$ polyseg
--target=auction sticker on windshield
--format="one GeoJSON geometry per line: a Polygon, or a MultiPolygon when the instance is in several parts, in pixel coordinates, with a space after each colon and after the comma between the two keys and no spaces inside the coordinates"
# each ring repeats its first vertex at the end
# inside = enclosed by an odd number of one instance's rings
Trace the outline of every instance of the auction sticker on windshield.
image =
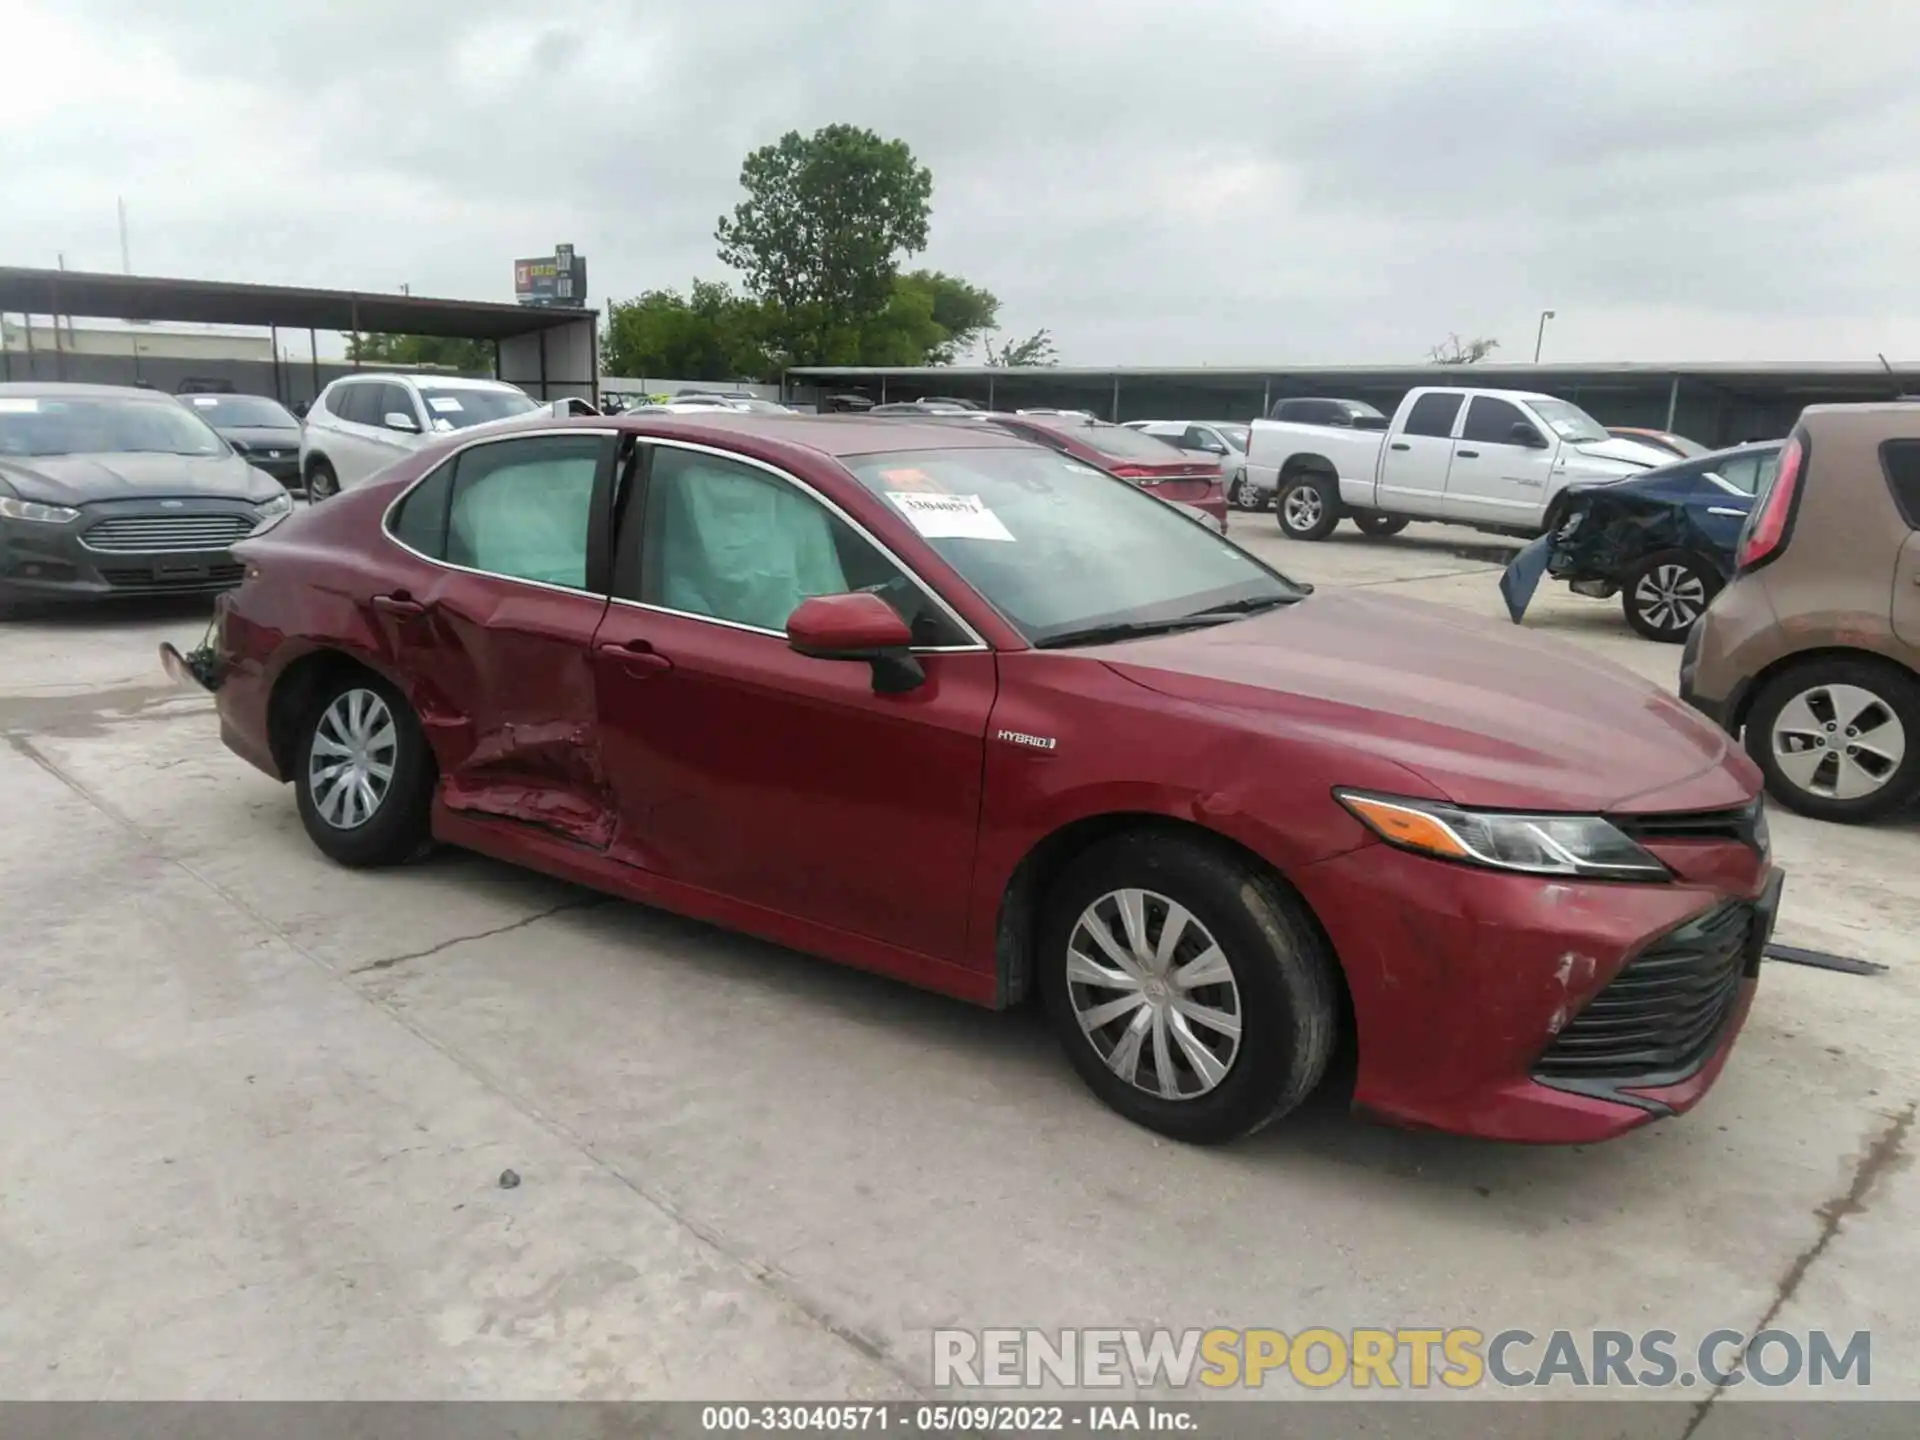
{"type": "Polygon", "coordinates": [[[922,536],[928,538],[964,538],[1013,542],[1014,537],[978,495],[950,495],[889,491],[886,496],[922,536]]]}
{"type": "Polygon", "coordinates": [[[462,411],[463,407],[457,398],[445,396],[428,396],[428,402],[431,408],[437,412],[449,413],[462,411]]]}
{"type": "Polygon", "coordinates": [[[37,413],[39,407],[37,399],[17,397],[0,397],[0,414],[37,413]]]}

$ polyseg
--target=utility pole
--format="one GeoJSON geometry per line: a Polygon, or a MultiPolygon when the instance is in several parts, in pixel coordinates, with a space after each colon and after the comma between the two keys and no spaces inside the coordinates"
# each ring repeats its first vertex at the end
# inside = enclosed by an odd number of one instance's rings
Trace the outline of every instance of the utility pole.
{"type": "Polygon", "coordinates": [[[130,255],[126,206],[123,197],[117,197],[118,224],[123,274],[131,275],[130,255]]]}
{"type": "Polygon", "coordinates": [[[1533,363],[1539,364],[1543,341],[1545,324],[1550,320],[1556,317],[1556,312],[1552,310],[1546,310],[1541,313],[1536,339],[1536,348],[1533,363]]]}
{"type": "Polygon", "coordinates": [[[403,282],[399,287],[402,294],[411,297],[410,284],[403,282]]]}

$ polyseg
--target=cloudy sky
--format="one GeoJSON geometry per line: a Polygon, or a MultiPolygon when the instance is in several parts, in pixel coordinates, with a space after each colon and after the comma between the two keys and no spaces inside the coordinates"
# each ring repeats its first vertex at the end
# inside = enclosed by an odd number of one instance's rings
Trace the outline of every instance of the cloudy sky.
{"type": "Polygon", "coordinates": [[[1050,327],[1068,363],[1407,362],[1451,332],[1500,338],[1500,359],[1530,359],[1539,312],[1552,308],[1544,358],[1566,360],[1920,359],[1920,5],[1910,0],[1178,0],[753,0],[538,4],[489,0],[0,0],[0,263],[118,269],[115,197],[126,198],[136,272],[510,299],[510,260],[570,240],[588,259],[595,300],[726,274],[714,257],[713,222],[737,200],[741,156],[785,131],[850,121],[908,141],[936,179],[930,263],[994,290],[1010,333],[1050,327]]]}

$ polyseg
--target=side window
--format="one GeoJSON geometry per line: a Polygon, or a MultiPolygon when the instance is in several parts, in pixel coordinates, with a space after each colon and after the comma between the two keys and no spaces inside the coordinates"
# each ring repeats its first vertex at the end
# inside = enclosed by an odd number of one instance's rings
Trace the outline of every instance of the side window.
{"type": "Polygon", "coordinates": [[[594,484],[603,442],[600,436],[580,435],[506,440],[474,447],[459,455],[453,475],[446,522],[445,560],[478,571],[576,589],[586,589],[588,542],[594,484]]]}
{"type": "Polygon", "coordinates": [[[363,423],[361,402],[368,397],[374,387],[361,383],[349,383],[336,386],[328,392],[327,409],[338,419],[354,423],[363,423]]]}
{"type": "Polygon", "coordinates": [[[370,388],[377,397],[373,407],[373,413],[367,423],[385,426],[387,414],[396,413],[403,414],[413,418],[416,426],[420,423],[415,404],[409,391],[402,385],[389,382],[370,388]]]}
{"type": "Polygon", "coordinates": [[[1184,448],[1195,450],[1218,451],[1223,442],[1210,430],[1197,426],[1186,426],[1180,439],[1171,442],[1184,448]]]}
{"type": "Polygon", "coordinates": [[[1403,432],[1410,435],[1445,437],[1451,436],[1454,421],[1464,397],[1457,393],[1436,392],[1424,395],[1412,406],[1403,432]]]}
{"type": "Polygon", "coordinates": [[[1880,448],[1881,463],[1900,514],[1910,528],[1920,529],[1920,440],[1902,439],[1884,442],[1880,448]]]}
{"type": "Polygon", "coordinates": [[[1480,443],[1510,445],[1514,443],[1511,432],[1516,424],[1531,424],[1520,409],[1509,402],[1486,396],[1477,396],[1472,400],[1461,436],[1462,440],[1480,443]]]}
{"type": "Polygon", "coordinates": [[[447,559],[448,516],[455,462],[449,461],[436,469],[405,496],[390,518],[388,530],[396,539],[415,551],[436,560],[447,559]]]}
{"type": "Polygon", "coordinates": [[[1759,456],[1748,455],[1730,458],[1713,467],[1713,472],[1730,484],[1747,494],[1757,494],[1760,465],[1759,456]]]}
{"type": "Polygon", "coordinates": [[[947,646],[969,643],[942,609],[863,537],[797,487],[754,467],[702,452],[660,447],[654,450],[646,485],[637,582],[623,556],[616,588],[648,605],[782,633],[793,610],[809,596],[867,590],[879,594],[908,621],[916,646],[947,646]]]}

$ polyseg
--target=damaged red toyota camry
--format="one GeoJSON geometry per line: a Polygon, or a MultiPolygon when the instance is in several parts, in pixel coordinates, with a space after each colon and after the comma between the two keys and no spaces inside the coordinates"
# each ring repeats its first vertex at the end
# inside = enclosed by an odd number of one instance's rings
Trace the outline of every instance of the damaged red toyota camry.
{"type": "Polygon", "coordinates": [[[246,580],[220,603],[213,649],[198,661],[230,749],[293,788],[317,848],[348,866],[396,865],[437,839],[996,1008],[1039,996],[1071,1061],[1098,1096],[1129,1119],[1183,1141],[1225,1142],[1286,1114],[1319,1086],[1343,1050],[1357,1108],[1400,1123],[1523,1142],[1595,1141],[1692,1106],[1718,1075],[1747,1011],[1778,898],[1753,766],[1722,732],[1652,685],[1599,660],[1451,610],[1297,585],[1178,509],[1066,456],[994,431],[838,417],[715,415],[542,421],[440,445],[241,544],[246,580]]]}

